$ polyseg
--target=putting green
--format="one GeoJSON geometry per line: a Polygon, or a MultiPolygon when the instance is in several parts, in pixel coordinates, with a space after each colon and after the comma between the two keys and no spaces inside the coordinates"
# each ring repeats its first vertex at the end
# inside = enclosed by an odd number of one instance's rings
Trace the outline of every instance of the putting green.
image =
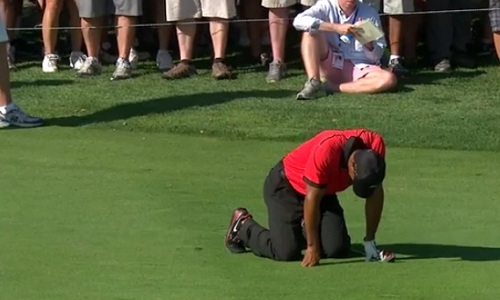
{"type": "MultiPolygon", "coordinates": [[[[280,263],[255,257],[251,254],[231,255],[223,247],[223,237],[232,208],[242,205],[251,210],[256,219],[266,223],[265,208],[261,199],[262,182],[268,170],[284,153],[296,145],[291,143],[252,141],[227,141],[210,138],[72,128],[42,128],[33,130],[3,130],[0,181],[1,198],[0,221],[0,294],[2,299],[210,299],[380,299],[499,299],[498,278],[500,251],[498,181],[500,174],[500,157],[499,153],[421,150],[390,148],[388,154],[387,203],[378,238],[379,245],[397,252],[398,262],[393,264],[365,263],[361,258],[322,261],[322,266],[305,270],[299,263],[280,263]]],[[[358,250],[363,234],[363,201],[355,199],[350,189],[339,195],[346,213],[351,235],[358,250]]]]}

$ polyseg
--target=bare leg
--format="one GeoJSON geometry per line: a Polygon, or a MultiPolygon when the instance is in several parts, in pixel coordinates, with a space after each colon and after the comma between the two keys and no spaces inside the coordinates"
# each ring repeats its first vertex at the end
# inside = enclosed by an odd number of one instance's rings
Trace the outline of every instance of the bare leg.
{"type": "MultiPolygon", "coordinates": [[[[261,36],[262,28],[262,24],[259,22],[251,22],[246,24],[246,27],[248,31],[248,35],[250,43],[251,53],[254,58],[259,58],[262,53],[261,36]]],[[[247,19],[259,19],[263,18],[265,13],[265,9],[261,6],[259,1],[249,0],[243,0],[244,18],[247,19]]]]}
{"type": "Polygon", "coordinates": [[[288,21],[289,13],[288,8],[269,8],[269,23],[271,43],[272,47],[273,59],[274,62],[279,62],[281,63],[285,61],[285,51],[286,37],[288,26],[288,21]]]}
{"type": "MultiPolygon", "coordinates": [[[[173,26],[170,25],[164,26],[161,25],[157,27],[158,32],[159,50],[163,50],[168,51],[173,31],[173,26]]],[[[159,23],[166,23],[165,0],[158,0],[155,2],[156,6],[155,8],[156,12],[156,21],[159,23]]]]}
{"type": "Polygon", "coordinates": [[[500,32],[494,32],[493,35],[493,41],[495,46],[498,59],[500,60],[500,32]]]}
{"type": "MultiPolygon", "coordinates": [[[[21,127],[35,127],[43,125],[44,121],[40,118],[30,116],[23,111],[17,105],[12,102],[10,90],[10,73],[7,58],[7,42],[0,42],[0,127],[14,126],[21,127]]],[[[3,27],[1,30],[5,30],[3,27]]]]}
{"type": "MultiPolygon", "coordinates": [[[[191,60],[193,55],[194,40],[196,33],[196,24],[177,24],[177,33],[179,45],[180,55],[180,60],[191,60]]],[[[187,22],[186,20],[182,22],[187,22]]]]}
{"type": "Polygon", "coordinates": [[[314,79],[320,82],[321,73],[320,62],[327,57],[328,53],[328,45],[323,35],[321,34],[316,34],[304,33],[302,37],[301,46],[301,53],[306,73],[307,73],[308,79],[314,79]]]}
{"type": "Polygon", "coordinates": [[[118,26],[117,31],[118,56],[118,57],[123,59],[128,60],[129,55],[135,39],[135,27],[130,26],[135,24],[137,19],[136,17],[126,16],[116,16],[118,26]]]}
{"type": "Polygon", "coordinates": [[[43,14],[42,23],[42,33],[44,48],[44,54],[47,55],[56,53],[55,50],[58,38],[58,30],[51,28],[58,27],[59,23],[59,17],[63,7],[63,0],[46,0],[45,7],[43,14]]]}
{"type": "MultiPolygon", "coordinates": [[[[81,23],[79,15],[77,6],[75,0],[65,0],[65,4],[67,8],[70,18],[69,22],[71,27],[80,27],[81,23]]],[[[81,29],[75,29],[70,31],[71,37],[71,47],[72,51],[78,52],[82,51],[83,38],[81,29]]]]}
{"type": "Polygon", "coordinates": [[[224,59],[226,53],[227,43],[229,31],[229,23],[225,20],[217,18],[210,19],[210,32],[212,39],[214,55],[214,59],[224,59]]]}
{"type": "Polygon", "coordinates": [[[98,27],[102,25],[104,20],[103,16],[98,18],[82,18],[81,23],[83,28],[82,31],[83,38],[86,46],[88,57],[92,57],[98,59],[101,45],[100,46],[101,41],[102,31],[100,28],[90,28],[93,27],[98,27]]]}
{"type": "Polygon", "coordinates": [[[364,77],[355,81],[340,84],[338,87],[333,88],[343,93],[374,93],[386,91],[392,88],[397,84],[397,80],[394,74],[388,71],[384,70],[380,70],[378,71],[369,73],[364,77]]]}
{"type": "Polygon", "coordinates": [[[7,42],[1,42],[0,45],[0,107],[8,105],[11,101],[10,88],[10,74],[7,59],[7,42]]]}

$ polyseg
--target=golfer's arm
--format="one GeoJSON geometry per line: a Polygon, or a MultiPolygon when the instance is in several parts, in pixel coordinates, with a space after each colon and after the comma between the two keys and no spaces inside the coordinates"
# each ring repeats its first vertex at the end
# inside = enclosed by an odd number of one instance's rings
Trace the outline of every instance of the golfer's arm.
{"type": "Polygon", "coordinates": [[[312,185],[307,185],[307,189],[304,204],[304,215],[305,227],[307,239],[307,247],[315,247],[319,248],[320,244],[319,235],[320,204],[322,198],[325,192],[325,189],[311,186],[312,185]]]}
{"type": "Polygon", "coordinates": [[[384,190],[381,184],[375,191],[371,198],[366,199],[365,206],[366,230],[365,240],[367,241],[374,240],[380,222],[383,209],[384,201],[384,190]]]}

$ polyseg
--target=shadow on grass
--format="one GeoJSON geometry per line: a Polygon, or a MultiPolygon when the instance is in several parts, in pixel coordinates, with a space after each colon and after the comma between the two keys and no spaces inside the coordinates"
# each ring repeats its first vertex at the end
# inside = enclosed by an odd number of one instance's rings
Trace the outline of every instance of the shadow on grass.
{"type": "Polygon", "coordinates": [[[73,127],[82,126],[95,123],[110,122],[120,120],[124,120],[135,117],[166,113],[186,109],[192,107],[201,107],[219,104],[242,99],[250,98],[293,99],[295,92],[287,90],[259,90],[255,91],[240,91],[222,92],[204,93],[160,98],[136,102],[119,104],[84,116],[75,116],[45,119],[48,126],[58,126],[73,127]]]}
{"type": "Polygon", "coordinates": [[[458,79],[465,79],[474,77],[482,75],[486,73],[484,70],[469,70],[467,71],[458,69],[450,72],[421,71],[411,74],[401,79],[400,80],[402,84],[417,85],[428,85],[437,84],[436,81],[453,78],[458,79]]]}
{"type": "Polygon", "coordinates": [[[21,88],[27,86],[57,86],[73,84],[74,82],[73,80],[53,79],[43,80],[45,79],[39,79],[35,80],[28,80],[30,81],[22,80],[16,80],[11,82],[11,88],[21,88]]]}
{"type": "MultiPolygon", "coordinates": [[[[379,249],[386,249],[395,253],[397,257],[397,261],[405,260],[428,259],[432,259],[445,258],[462,260],[467,261],[495,261],[500,260],[500,248],[469,246],[432,244],[402,243],[400,244],[391,244],[379,245],[379,249]],[[398,255],[403,255],[408,257],[398,257],[398,255]]],[[[362,253],[363,246],[359,244],[354,244],[352,249],[359,254],[362,253]]]]}
{"type": "Polygon", "coordinates": [[[434,244],[388,244],[380,246],[381,249],[387,249],[396,253],[397,254],[408,255],[409,257],[402,258],[398,260],[426,259],[441,258],[453,258],[468,261],[495,261],[500,260],[500,248],[469,246],[448,245],[434,244]]]}
{"type": "MultiPolygon", "coordinates": [[[[447,258],[454,261],[458,260],[479,262],[492,261],[496,261],[500,260],[500,248],[450,245],[432,244],[409,244],[395,244],[379,245],[379,249],[386,249],[392,251],[396,254],[396,262],[423,259],[434,259],[447,258]],[[406,256],[408,257],[401,257],[401,255],[406,256]]],[[[319,266],[325,266],[342,264],[365,263],[363,252],[363,246],[360,244],[354,244],[352,247],[353,251],[350,257],[342,259],[322,259],[319,266]]]]}

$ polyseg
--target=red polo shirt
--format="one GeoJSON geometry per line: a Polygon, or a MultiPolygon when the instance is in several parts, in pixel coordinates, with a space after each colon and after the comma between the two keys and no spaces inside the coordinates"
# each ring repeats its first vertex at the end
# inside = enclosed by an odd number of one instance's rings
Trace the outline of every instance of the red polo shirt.
{"type": "Polygon", "coordinates": [[[296,191],[304,195],[306,194],[306,188],[307,184],[319,187],[326,187],[326,194],[331,195],[342,191],[348,188],[352,183],[347,168],[347,161],[349,156],[354,150],[363,148],[374,150],[385,158],[385,146],[383,138],[377,133],[364,129],[352,129],[348,130],[329,130],[323,131],[312,138],[308,140],[286,155],[283,160],[285,174],[290,183],[296,191]]]}

